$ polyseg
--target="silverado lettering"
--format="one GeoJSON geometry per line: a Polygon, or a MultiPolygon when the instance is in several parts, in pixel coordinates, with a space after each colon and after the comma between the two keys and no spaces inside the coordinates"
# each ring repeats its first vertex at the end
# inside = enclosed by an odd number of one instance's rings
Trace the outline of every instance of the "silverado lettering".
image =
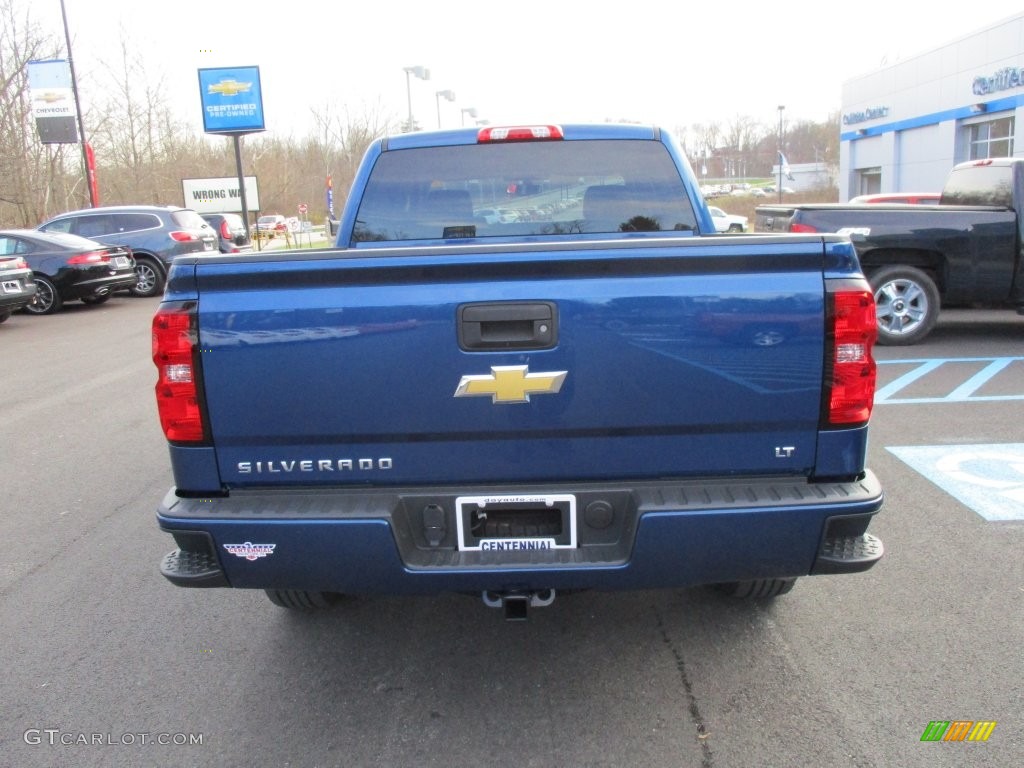
{"type": "Polygon", "coordinates": [[[387,470],[392,469],[392,462],[390,458],[362,458],[357,460],[347,459],[336,459],[260,461],[245,461],[236,463],[238,474],[294,472],[317,472],[387,470]]]}
{"type": "Polygon", "coordinates": [[[157,510],[158,525],[176,541],[160,570],[176,586],[263,589],[274,604],[290,608],[327,608],[345,594],[475,593],[513,618],[526,606],[547,606],[559,590],[627,590],[711,585],[735,597],[774,597],[788,592],[800,576],[864,572],[883,556],[882,543],[866,530],[883,503],[882,486],[864,463],[875,388],[876,305],[850,239],[833,234],[718,235],[687,160],[673,137],[655,127],[611,124],[491,127],[385,136],[371,143],[357,172],[331,248],[178,258],[152,325],[158,409],[175,480],[157,510]]]}

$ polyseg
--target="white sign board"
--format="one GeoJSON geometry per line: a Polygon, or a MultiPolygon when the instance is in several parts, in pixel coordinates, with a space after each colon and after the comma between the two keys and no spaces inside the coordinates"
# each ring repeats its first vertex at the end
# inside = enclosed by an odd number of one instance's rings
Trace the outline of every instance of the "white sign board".
{"type": "MultiPolygon", "coordinates": [[[[222,178],[182,179],[184,206],[192,209],[199,213],[211,213],[242,212],[239,183],[236,177],[222,178]]],[[[257,180],[255,176],[245,176],[245,187],[247,208],[250,212],[260,210],[257,180]]]]}

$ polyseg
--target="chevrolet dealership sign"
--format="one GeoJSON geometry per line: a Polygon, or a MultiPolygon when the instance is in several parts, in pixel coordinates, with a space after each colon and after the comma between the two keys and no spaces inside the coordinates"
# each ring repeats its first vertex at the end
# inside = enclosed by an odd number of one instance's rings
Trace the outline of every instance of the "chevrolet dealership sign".
{"type": "Polygon", "coordinates": [[[259,67],[254,66],[242,67],[198,69],[204,128],[206,133],[241,134],[265,130],[259,67]]]}

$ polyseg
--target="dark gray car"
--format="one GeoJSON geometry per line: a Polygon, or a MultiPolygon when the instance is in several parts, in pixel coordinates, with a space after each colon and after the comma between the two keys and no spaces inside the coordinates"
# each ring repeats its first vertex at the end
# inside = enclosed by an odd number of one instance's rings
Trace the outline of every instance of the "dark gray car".
{"type": "Polygon", "coordinates": [[[222,253],[244,253],[252,250],[252,245],[243,220],[241,216],[235,213],[221,213],[209,214],[203,213],[202,217],[211,227],[218,236],[219,242],[219,248],[222,253]]]}
{"type": "Polygon", "coordinates": [[[201,216],[193,210],[175,206],[140,206],[110,206],[79,210],[61,214],[41,224],[38,229],[45,232],[66,232],[108,244],[128,246],[134,255],[138,280],[131,293],[137,296],[154,296],[162,293],[169,266],[175,256],[214,251],[217,247],[217,234],[201,216]]]}

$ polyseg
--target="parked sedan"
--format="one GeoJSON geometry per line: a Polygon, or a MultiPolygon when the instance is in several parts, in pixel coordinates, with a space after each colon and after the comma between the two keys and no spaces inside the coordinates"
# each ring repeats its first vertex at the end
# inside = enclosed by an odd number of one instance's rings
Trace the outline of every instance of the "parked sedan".
{"type": "Polygon", "coordinates": [[[728,214],[719,207],[709,206],[709,210],[711,214],[715,227],[716,231],[720,233],[727,232],[733,233],[738,232],[746,232],[748,224],[748,218],[741,216],[728,214]]]}
{"type": "Polygon", "coordinates": [[[32,278],[32,273],[23,257],[19,255],[8,254],[5,248],[16,247],[12,241],[0,241],[0,323],[6,321],[13,312],[23,308],[34,301],[36,286],[32,278]]]}
{"type": "Polygon", "coordinates": [[[136,283],[135,263],[129,248],[105,245],[75,235],[14,229],[0,231],[0,253],[15,254],[24,259],[31,271],[37,289],[34,302],[25,307],[26,311],[36,314],[51,314],[60,310],[65,302],[77,299],[87,304],[104,303],[114,291],[131,289],[136,283]]]}

